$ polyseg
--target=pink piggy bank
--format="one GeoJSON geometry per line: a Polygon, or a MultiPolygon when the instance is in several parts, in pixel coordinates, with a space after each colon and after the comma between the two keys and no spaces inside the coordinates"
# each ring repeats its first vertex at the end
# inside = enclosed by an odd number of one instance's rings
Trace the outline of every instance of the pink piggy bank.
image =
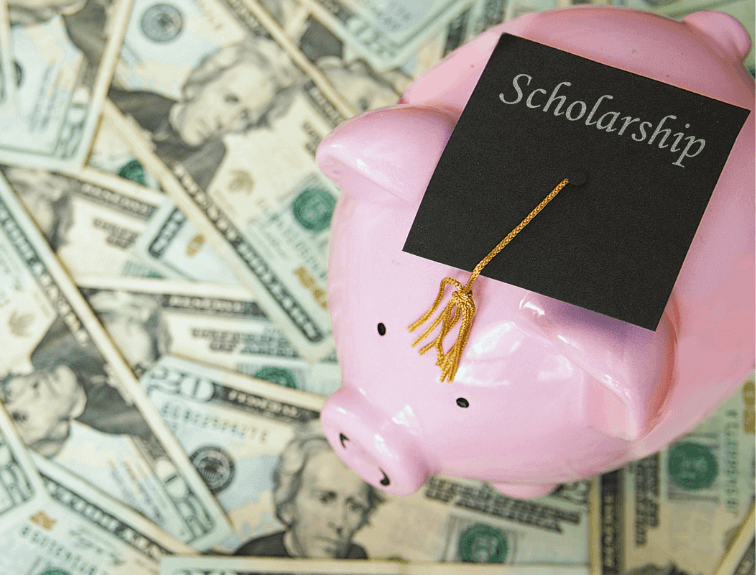
{"type": "Polygon", "coordinates": [[[742,64],[751,42],[737,20],[718,12],[698,12],[680,22],[632,10],[602,7],[578,7],[565,10],[528,14],[500,25],[459,49],[418,79],[396,106],[366,113],[342,124],[323,141],[316,156],[322,171],[344,190],[333,219],[328,278],[329,306],[342,372],[342,385],[326,402],[321,417],[326,436],[341,458],[368,483],[393,494],[412,494],[430,475],[443,474],[487,481],[504,494],[525,499],[545,494],[558,484],[597,475],[657,451],[701,421],[740,385],[754,367],[754,82],[742,64]],[[751,110],[721,174],[656,331],[650,331],[482,276],[474,284],[477,312],[454,382],[441,382],[434,352],[420,356],[412,344],[417,335],[407,329],[434,301],[442,278],[449,276],[465,282],[470,274],[401,251],[427,185],[449,137],[489,57],[503,31],[751,110]]]}

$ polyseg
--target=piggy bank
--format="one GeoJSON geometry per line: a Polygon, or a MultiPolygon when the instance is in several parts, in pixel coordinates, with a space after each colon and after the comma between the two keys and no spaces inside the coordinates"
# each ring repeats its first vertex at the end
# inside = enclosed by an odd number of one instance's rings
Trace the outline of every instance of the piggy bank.
{"type": "Polygon", "coordinates": [[[327,438],[345,463],[370,484],[394,495],[416,492],[429,476],[440,474],[487,481],[505,495],[526,499],[546,494],[560,483],[591,477],[657,451],[696,425],[741,385],[754,366],[754,82],[742,64],[751,44],[748,35],[735,19],[718,12],[698,12],[680,22],[632,10],[587,6],[525,15],[488,30],[417,79],[395,106],[363,114],[340,125],[321,144],[316,155],[320,167],[343,191],[334,215],[328,267],[329,308],[342,372],[342,386],[327,399],[321,415],[327,438]],[[483,276],[475,284],[476,315],[453,382],[442,382],[432,353],[422,356],[411,346],[417,335],[406,329],[434,302],[442,277],[453,277],[464,283],[470,273],[403,252],[403,246],[431,176],[460,115],[501,34],[505,32],[751,110],[729,156],[686,257],[657,330],[650,331],[483,276]]]}

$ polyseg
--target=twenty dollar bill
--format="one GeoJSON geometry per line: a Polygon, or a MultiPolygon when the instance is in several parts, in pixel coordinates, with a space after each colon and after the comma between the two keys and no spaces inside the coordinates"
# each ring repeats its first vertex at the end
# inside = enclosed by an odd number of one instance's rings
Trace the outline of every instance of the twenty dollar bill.
{"type": "Polygon", "coordinates": [[[356,558],[381,558],[441,562],[469,561],[514,564],[544,563],[582,565],[588,562],[587,506],[579,498],[549,497],[527,502],[504,497],[480,481],[433,478],[414,495],[403,497],[379,494],[346,467],[326,442],[318,417],[324,398],[165,355],[139,379],[143,389],[191,459],[228,514],[236,532],[215,549],[245,555],[356,558]]]}
{"type": "Polygon", "coordinates": [[[4,355],[0,360],[0,398],[26,445],[145,515],[173,535],[199,549],[207,548],[226,536],[228,524],[224,514],[139,387],[133,375],[95,317],[3,179],[0,179],[0,324],[8,335],[3,342],[4,355]]]}

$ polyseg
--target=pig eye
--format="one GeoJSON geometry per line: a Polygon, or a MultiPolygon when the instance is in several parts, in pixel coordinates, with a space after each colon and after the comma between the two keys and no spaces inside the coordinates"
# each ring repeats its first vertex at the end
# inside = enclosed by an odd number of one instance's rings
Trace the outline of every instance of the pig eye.
{"type": "Polygon", "coordinates": [[[378,332],[380,336],[384,336],[386,332],[386,328],[384,324],[382,323],[378,323],[377,328],[378,332]]]}
{"type": "Polygon", "coordinates": [[[458,406],[462,408],[466,408],[469,407],[469,401],[464,398],[456,398],[456,402],[458,406]]]}

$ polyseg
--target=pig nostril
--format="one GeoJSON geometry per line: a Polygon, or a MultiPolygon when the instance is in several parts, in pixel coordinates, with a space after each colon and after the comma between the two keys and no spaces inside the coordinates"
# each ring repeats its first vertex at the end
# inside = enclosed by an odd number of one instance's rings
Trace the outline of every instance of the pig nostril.
{"type": "Polygon", "coordinates": [[[384,336],[386,332],[386,328],[384,324],[382,323],[378,323],[377,327],[379,335],[382,336],[384,336]]]}
{"type": "MultiPolygon", "coordinates": [[[[386,473],[381,469],[379,469],[383,476],[379,483],[383,486],[390,486],[390,480],[386,473]]],[[[342,432],[339,433],[339,438],[342,448],[346,449],[346,443],[350,439],[342,432]]],[[[358,453],[359,451],[359,445],[358,447],[358,453]]]]}
{"type": "Polygon", "coordinates": [[[469,401],[464,398],[459,397],[461,398],[457,398],[456,402],[458,406],[462,408],[466,408],[469,407],[469,401]]]}

